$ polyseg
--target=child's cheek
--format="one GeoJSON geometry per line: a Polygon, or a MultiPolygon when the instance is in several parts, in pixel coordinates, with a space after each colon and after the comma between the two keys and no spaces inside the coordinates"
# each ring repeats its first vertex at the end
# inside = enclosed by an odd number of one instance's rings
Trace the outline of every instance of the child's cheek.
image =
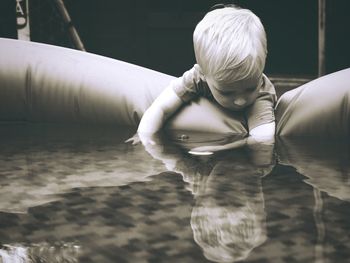
{"type": "Polygon", "coordinates": [[[232,106],[233,102],[233,98],[231,98],[227,96],[223,96],[219,94],[215,93],[217,94],[213,94],[214,98],[218,104],[219,103],[222,106],[226,108],[230,108],[228,107],[232,106]]]}

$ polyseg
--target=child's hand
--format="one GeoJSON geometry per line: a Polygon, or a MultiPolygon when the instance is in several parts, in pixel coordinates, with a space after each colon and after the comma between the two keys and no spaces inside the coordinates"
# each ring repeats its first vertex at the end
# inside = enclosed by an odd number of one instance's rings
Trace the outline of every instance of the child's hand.
{"type": "Polygon", "coordinates": [[[125,139],[125,143],[130,143],[133,145],[137,145],[141,143],[145,146],[150,145],[154,145],[156,144],[153,138],[154,136],[153,134],[141,133],[134,133],[136,134],[132,137],[126,140],[125,139]]]}
{"type": "Polygon", "coordinates": [[[139,133],[136,133],[132,136],[134,137],[128,138],[130,139],[125,140],[125,143],[131,143],[132,145],[136,145],[142,142],[141,141],[141,140],[138,134],[139,133]]]}
{"type": "Polygon", "coordinates": [[[214,153],[216,151],[218,151],[218,147],[221,147],[219,146],[202,146],[193,148],[189,151],[187,152],[193,155],[210,155],[214,153]]]}
{"type": "Polygon", "coordinates": [[[232,149],[239,148],[245,145],[247,140],[246,139],[242,139],[234,142],[223,145],[222,145],[202,146],[193,148],[189,151],[190,154],[199,155],[209,155],[214,153],[215,152],[227,150],[232,149]]]}

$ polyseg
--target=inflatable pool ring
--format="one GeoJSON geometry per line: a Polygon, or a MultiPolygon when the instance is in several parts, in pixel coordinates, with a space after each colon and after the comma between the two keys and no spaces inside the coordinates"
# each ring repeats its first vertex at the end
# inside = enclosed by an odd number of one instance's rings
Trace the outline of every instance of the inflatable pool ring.
{"type": "MultiPolygon", "coordinates": [[[[93,54],[51,45],[7,39],[0,39],[0,121],[65,122],[75,122],[105,124],[116,124],[136,127],[146,109],[174,77],[142,67],[117,60],[93,54]]],[[[172,129],[222,133],[246,133],[243,116],[227,111],[204,98],[203,98],[184,107],[168,121],[167,127],[172,129]]]]}
{"type": "Polygon", "coordinates": [[[275,112],[277,125],[276,131],[277,135],[288,137],[306,136],[321,137],[344,138],[348,138],[350,134],[350,68],[321,77],[283,94],[278,101],[275,112]]]}
{"type": "MultiPolygon", "coordinates": [[[[174,77],[142,67],[110,58],[66,48],[24,41],[0,38],[0,121],[61,122],[102,124],[113,124],[129,126],[137,126],[144,112],[158,95],[174,77]]],[[[349,137],[350,109],[349,103],[350,93],[350,69],[345,69],[310,82],[282,95],[278,102],[275,110],[277,126],[276,132],[280,136],[318,136],[349,137]]],[[[204,98],[200,99],[183,107],[167,122],[166,127],[170,129],[220,133],[247,134],[246,124],[243,114],[228,111],[214,103],[204,98]]]]}

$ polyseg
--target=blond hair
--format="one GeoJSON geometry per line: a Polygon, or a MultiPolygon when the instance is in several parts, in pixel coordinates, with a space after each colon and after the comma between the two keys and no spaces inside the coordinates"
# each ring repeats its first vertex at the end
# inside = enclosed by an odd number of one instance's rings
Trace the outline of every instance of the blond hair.
{"type": "Polygon", "coordinates": [[[260,20],[254,13],[247,9],[242,9],[235,6],[232,6],[214,10],[206,14],[196,27],[193,35],[194,49],[197,62],[201,69],[203,74],[211,77],[215,80],[222,83],[230,83],[253,76],[261,75],[264,70],[267,51],[266,34],[263,26],[260,20]],[[234,69],[234,74],[231,73],[234,69]]]}

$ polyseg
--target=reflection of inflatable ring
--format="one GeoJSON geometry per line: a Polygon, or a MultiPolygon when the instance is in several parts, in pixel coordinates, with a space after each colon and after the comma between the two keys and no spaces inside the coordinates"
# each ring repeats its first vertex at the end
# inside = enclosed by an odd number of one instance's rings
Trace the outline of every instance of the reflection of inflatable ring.
{"type": "MultiPolygon", "coordinates": [[[[19,121],[48,121],[102,123],[136,126],[144,112],[161,91],[174,77],[131,64],[100,56],[65,48],[30,42],[6,39],[0,39],[0,120],[19,121]]],[[[205,99],[202,99],[185,107],[174,118],[169,121],[168,127],[172,128],[188,130],[224,133],[245,133],[242,116],[225,111],[221,108],[205,99]]]]}
{"type": "MultiPolygon", "coordinates": [[[[80,122],[95,123],[103,123],[136,126],[145,110],[174,77],[124,62],[100,56],[65,48],[30,42],[6,39],[0,39],[0,121],[80,122]]],[[[277,128],[277,134],[287,136],[300,135],[349,136],[350,110],[350,68],[320,78],[282,95],[276,108],[277,128]]],[[[168,128],[208,132],[246,134],[243,115],[227,111],[203,98],[182,108],[167,124],[168,128]]]]}

